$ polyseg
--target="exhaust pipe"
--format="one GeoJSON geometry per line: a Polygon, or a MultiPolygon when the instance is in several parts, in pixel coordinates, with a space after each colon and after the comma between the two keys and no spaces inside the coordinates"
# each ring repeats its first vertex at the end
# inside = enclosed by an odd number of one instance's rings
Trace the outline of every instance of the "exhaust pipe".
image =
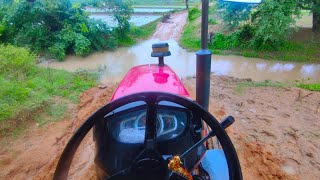
{"type": "Polygon", "coordinates": [[[201,28],[201,50],[197,51],[196,53],[197,59],[196,57],[197,62],[196,63],[196,100],[204,109],[208,110],[209,106],[210,84],[211,62],[211,56],[212,52],[208,50],[208,18],[209,0],[202,0],[202,7],[201,28]]]}
{"type": "MultiPolygon", "coordinates": [[[[202,7],[201,28],[201,50],[197,51],[196,54],[197,58],[195,59],[197,60],[196,65],[196,100],[204,109],[208,110],[209,106],[210,84],[211,61],[211,51],[208,50],[208,18],[209,0],[202,0],[202,7]]],[[[205,128],[203,120],[201,120],[202,129],[201,134],[202,138],[206,137],[207,133],[206,129],[205,128]]]]}

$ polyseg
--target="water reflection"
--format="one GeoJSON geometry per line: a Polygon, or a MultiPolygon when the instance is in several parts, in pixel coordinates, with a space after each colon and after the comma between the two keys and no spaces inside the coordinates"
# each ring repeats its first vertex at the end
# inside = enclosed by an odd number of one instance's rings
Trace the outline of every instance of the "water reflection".
{"type": "MultiPolygon", "coordinates": [[[[286,62],[273,61],[256,58],[248,58],[240,56],[232,56],[212,55],[212,72],[217,75],[226,75],[241,78],[250,78],[256,81],[272,80],[282,82],[291,81],[304,78],[305,79],[310,78],[312,82],[320,82],[320,64],[307,64],[291,62],[290,63],[286,62]]],[[[65,69],[70,71],[74,71],[79,68],[86,69],[95,69],[99,67],[103,69],[101,76],[101,81],[120,81],[131,67],[136,65],[157,63],[157,59],[150,57],[152,44],[160,41],[158,40],[148,40],[131,47],[125,48],[120,48],[113,52],[96,53],[84,58],[80,57],[70,56],[63,62],[54,62],[50,64],[51,67],[59,69],[65,69]]],[[[194,52],[188,52],[180,47],[174,40],[169,40],[170,50],[172,55],[169,57],[165,57],[165,63],[171,66],[180,78],[191,77],[196,74],[196,57],[194,52]]]]}
{"type": "Polygon", "coordinates": [[[213,70],[211,71],[215,73],[213,74],[220,75],[228,75],[232,69],[233,65],[233,62],[222,60],[216,60],[218,61],[213,61],[211,69],[213,70]]]}
{"type": "Polygon", "coordinates": [[[295,65],[290,63],[291,64],[283,64],[277,63],[275,64],[271,67],[269,71],[272,72],[279,72],[292,71],[294,69],[295,65]]]}

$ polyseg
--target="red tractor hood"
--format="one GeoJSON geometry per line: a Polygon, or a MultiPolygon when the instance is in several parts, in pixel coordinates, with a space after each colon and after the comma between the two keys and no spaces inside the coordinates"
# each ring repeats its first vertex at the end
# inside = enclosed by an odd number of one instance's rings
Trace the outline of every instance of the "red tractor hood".
{"type": "Polygon", "coordinates": [[[163,66],[159,66],[155,64],[151,65],[146,65],[136,66],[129,70],[129,71],[119,85],[112,97],[111,100],[112,101],[121,97],[136,93],[143,92],[166,92],[178,95],[185,97],[190,98],[190,96],[188,92],[184,86],[181,81],[172,69],[168,65],[163,66]]]}

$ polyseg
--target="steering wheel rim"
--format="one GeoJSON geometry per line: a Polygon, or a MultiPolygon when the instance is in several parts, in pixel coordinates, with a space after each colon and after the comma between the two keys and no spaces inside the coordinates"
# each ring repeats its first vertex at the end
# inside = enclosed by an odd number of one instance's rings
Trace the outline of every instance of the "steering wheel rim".
{"type": "Polygon", "coordinates": [[[241,169],[237,154],[233,145],[227,133],[214,116],[204,109],[197,103],[186,98],[172,94],[168,93],[160,92],[143,92],[129,95],[115,100],[105,105],[98,110],[89,117],[80,127],[73,135],[67,144],[60,158],[54,174],[54,179],[60,180],[61,179],[67,179],[69,170],[74,156],[80,144],[86,135],[98,121],[100,116],[101,118],[113,110],[131,102],[140,101],[145,101],[149,106],[148,102],[152,98],[151,103],[163,101],[167,101],[176,103],[194,111],[196,111],[199,115],[208,125],[215,133],[222,147],[227,161],[229,174],[229,180],[235,180],[242,179],[241,169]]]}

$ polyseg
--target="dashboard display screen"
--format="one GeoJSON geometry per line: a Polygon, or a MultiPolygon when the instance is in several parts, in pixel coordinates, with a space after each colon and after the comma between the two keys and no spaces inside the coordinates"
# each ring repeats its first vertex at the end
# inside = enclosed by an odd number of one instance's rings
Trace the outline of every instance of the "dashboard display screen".
{"type": "MultiPolygon", "coordinates": [[[[106,117],[108,120],[108,130],[111,134],[113,138],[122,143],[144,143],[145,134],[146,116],[146,106],[140,106],[140,108],[135,107],[106,117]]],[[[183,133],[187,126],[188,113],[186,109],[177,107],[171,108],[167,106],[158,106],[157,113],[156,125],[157,129],[157,137],[158,141],[167,140],[175,138],[183,133]]]]}

